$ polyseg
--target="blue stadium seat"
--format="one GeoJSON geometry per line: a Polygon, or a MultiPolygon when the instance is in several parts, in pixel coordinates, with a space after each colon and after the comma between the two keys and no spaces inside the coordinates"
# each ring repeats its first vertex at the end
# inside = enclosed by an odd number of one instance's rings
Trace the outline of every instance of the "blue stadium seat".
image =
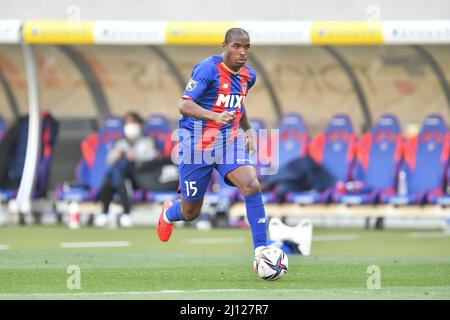
{"type": "MultiPolygon", "coordinates": [[[[48,112],[42,112],[41,115],[42,126],[41,131],[42,136],[41,145],[41,154],[37,170],[37,176],[35,188],[33,194],[33,199],[41,198],[46,196],[49,184],[49,176],[53,155],[54,145],[56,144],[58,131],[58,124],[48,112]]],[[[20,183],[24,168],[28,139],[28,127],[29,117],[23,115],[15,125],[17,130],[17,141],[14,142],[14,146],[10,155],[9,166],[9,177],[16,184],[20,183]]],[[[16,197],[18,189],[14,187],[0,189],[0,201],[7,201],[16,197]]]]}
{"type": "Polygon", "coordinates": [[[155,140],[157,149],[159,150],[160,154],[170,158],[171,147],[173,147],[173,144],[171,140],[171,135],[172,131],[169,119],[163,115],[151,115],[147,120],[144,125],[144,134],[151,137],[155,140]]]}
{"type": "MultiPolygon", "coordinates": [[[[3,198],[6,200],[11,198],[14,196],[12,190],[0,190],[0,202],[3,198]]],[[[4,120],[3,117],[0,116],[0,142],[4,136],[6,132],[6,125],[4,120]]]]}
{"type": "Polygon", "coordinates": [[[6,132],[6,125],[4,120],[3,117],[0,116],[0,140],[1,140],[6,132]]]}
{"type": "Polygon", "coordinates": [[[77,176],[77,180],[75,183],[58,186],[56,193],[58,199],[69,201],[92,201],[96,199],[98,195],[106,173],[108,169],[106,158],[108,152],[116,141],[123,137],[123,120],[119,117],[110,117],[105,122],[98,132],[90,135],[81,143],[82,157],[76,170],[77,176]]]}
{"type": "Polygon", "coordinates": [[[326,131],[318,134],[310,143],[308,149],[309,155],[313,158],[315,162],[321,165],[333,175],[337,181],[336,186],[325,191],[321,192],[314,191],[296,192],[291,192],[287,194],[286,201],[290,203],[308,204],[317,203],[327,203],[331,201],[333,194],[342,190],[345,185],[350,179],[351,171],[354,164],[356,149],[356,136],[353,131],[353,127],[350,118],[346,115],[339,115],[333,117],[329,123],[326,131]]]}
{"type": "Polygon", "coordinates": [[[346,188],[346,192],[342,193],[337,192],[334,196],[334,202],[349,204],[371,204],[378,203],[381,195],[392,193],[396,187],[396,178],[401,161],[402,155],[403,138],[401,134],[401,129],[395,116],[391,115],[382,115],[371,131],[363,135],[358,143],[357,154],[357,163],[353,175],[353,189],[346,188]]]}
{"type": "MultiPolygon", "coordinates": [[[[149,136],[155,139],[157,149],[159,150],[161,156],[167,157],[171,157],[172,148],[176,147],[177,143],[171,140],[172,131],[169,119],[163,115],[151,115],[148,119],[144,125],[144,133],[149,136]]],[[[168,190],[166,191],[147,191],[145,195],[145,199],[150,202],[154,202],[161,203],[167,200],[175,200],[180,197],[176,190],[168,190]]]]}
{"type": "Polygon", "coordinates": [[[279,167],[282,167],[291,161],[302,156],[306,156],[309,136],[307,128],[301,116],[296,113],[287,113],[282,119],[279,126],[279,137],[280,141],[279,146],[279,167]]]}
{"type": "MultiPolygon", "coordinates": [[[[263,139],[259,141],[258,152],[258,162],[257,171],[260,178],[263,178],[261,169],[269,167],[268,162],[272,168],[282,168],[292,161],[305,156],[307,152],[307,148],[309,140],[309,133],[301,115],[297,113],[291,112],[284,115],[279,124],[279,132],[278,149],[276,144],[274,150],[276,157],[272,157],[272,144],[274,140],[272,135],[267,139],[263,139]]],[[[263,192],[263,200],[267,203],[280,201],[275,188],[270,192],[263,192]]]]}
{"type": "MultiPolygon", "coordinates": [[[[263,172],[263,168],[268,168],[271,162],[271,142],[272,144],[271,136],[268,136],[269,131],[263,130],[268,128],[264,120],[255,118],[250,120],[251,127],[255,130],[255,135],[257,147],[257,154],[253,155],[252,158],[256,164],[257,177],[261,180],[263,172]]],[[[262,196],[264,203],[272,203],[276,201],[276,196],[271,192],[262,192],[262,196]]],[[[234,189],[237,193],[237,201],[243,201],[245,200],[242,194],[235,187],[234,189]]],[[[228,185],[225,186],[229,187],[228,185]]]]}
{"type": "Polygon", "coordinates": [[[271,144],[270,137],[267,136],[267,126],[264,120],[260,119],[251,119],[250,124],[252,128],[255,132],[255,141],[257,145],[257,154],[253,155],[253,159],[256,163],[256,169],[259,178],[261,175],[261,168],[268,166],[263,164],[263,160],[270,163],[270,146],[271,144]]]}
{"type": "Polygon", "coordinates": [[[434,203],[443,204],[449,200],[449,195],[445,195],[445,181],[449,163],[450,139],[448,128],[441,116],[433,113],[426,118],[418,135],[407,140],[404,147],[404,163],[400,169],[405,175],[407,190],[401,191],[400,184],[398,187],[399,194],[387,195],[382,197],[383,203],[387,203],[395,205],[434,203]]]}

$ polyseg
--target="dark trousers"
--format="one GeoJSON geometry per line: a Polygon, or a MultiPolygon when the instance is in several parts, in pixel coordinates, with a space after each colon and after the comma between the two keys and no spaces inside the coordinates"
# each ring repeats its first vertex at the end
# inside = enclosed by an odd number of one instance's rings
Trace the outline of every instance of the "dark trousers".
{"type": "Polygon", "coordinates": [[[126,159],[127,158],[122,157],[109,169],[106,175],[101,189],[99,193],[99,199],[103,205],[103,212],[106,213],[108,212],[111,201],[112,202],[114,194],[117,192],[119,194],[120,202],[123,207],[123,211],[125,214],[129,214],[131,207],[131,201],[128,194],[126,186],[126,181],[128,180],[132,182],[132,179],[134,167],[133,163],[126,159]]]}

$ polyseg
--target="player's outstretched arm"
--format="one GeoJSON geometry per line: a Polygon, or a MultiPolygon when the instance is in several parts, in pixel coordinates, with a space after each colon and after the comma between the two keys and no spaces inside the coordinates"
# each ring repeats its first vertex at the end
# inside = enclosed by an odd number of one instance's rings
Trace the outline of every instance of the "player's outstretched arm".
{"type": "Polygon", "coordinates": [[[182,99],[179,104],[179,112],[183,115],[191,117],[202,120],[207,120],[207,121],[211,120],[216,122],[222,125],[228,125],[233,121],[234,117],[234,113],[225,111],[220,113],[214,112],[210,110],[203,108],[195,103],[194,101],[186,99],[182,99]]]}

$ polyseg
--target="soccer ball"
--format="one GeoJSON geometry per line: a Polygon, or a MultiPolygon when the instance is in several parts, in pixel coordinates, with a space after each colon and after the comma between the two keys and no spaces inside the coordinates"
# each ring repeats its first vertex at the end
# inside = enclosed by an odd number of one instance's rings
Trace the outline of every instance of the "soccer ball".
{"type": "Polygon", "coordinates": [[[286,254],[280,248],[273,246],[267,246],[260,251],[255,257],[254,262],[254,269],[257,275],[263,279],[268,280],[276,280],[282,277],[286,274],[288,267],[288,258],[286,254]]]}

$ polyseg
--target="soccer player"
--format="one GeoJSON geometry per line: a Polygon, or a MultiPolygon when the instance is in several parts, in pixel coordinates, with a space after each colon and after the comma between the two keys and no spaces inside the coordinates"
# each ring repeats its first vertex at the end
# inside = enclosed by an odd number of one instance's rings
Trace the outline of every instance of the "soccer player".
{"type": "Polygon", "coordinates": [[[164,201],[156,232],[162,242],[168,241],[173,230],[173,222],[183,220],[192,222],[200,213],[204,196],[211,178],[212,170],[216,168],[228,185],[237,186],[245,198],[246,212],[252,233],[255,255],[266,246],[267,237],[266,224],[266,216],[259,183],[254,163],[250,157],[256,150],[256,146],[244,103],[248,90],[255,84],[256,74],[246,63],[250,53],[250,39],[248,33],[240,28],[231,28],[226,32],[221,55],[215,55],[207,58],[195,66],[179,105],[179,111],[182,115],[179,125],[180,134],[178,151],[180,180],[181,201],[164,201]]]}

